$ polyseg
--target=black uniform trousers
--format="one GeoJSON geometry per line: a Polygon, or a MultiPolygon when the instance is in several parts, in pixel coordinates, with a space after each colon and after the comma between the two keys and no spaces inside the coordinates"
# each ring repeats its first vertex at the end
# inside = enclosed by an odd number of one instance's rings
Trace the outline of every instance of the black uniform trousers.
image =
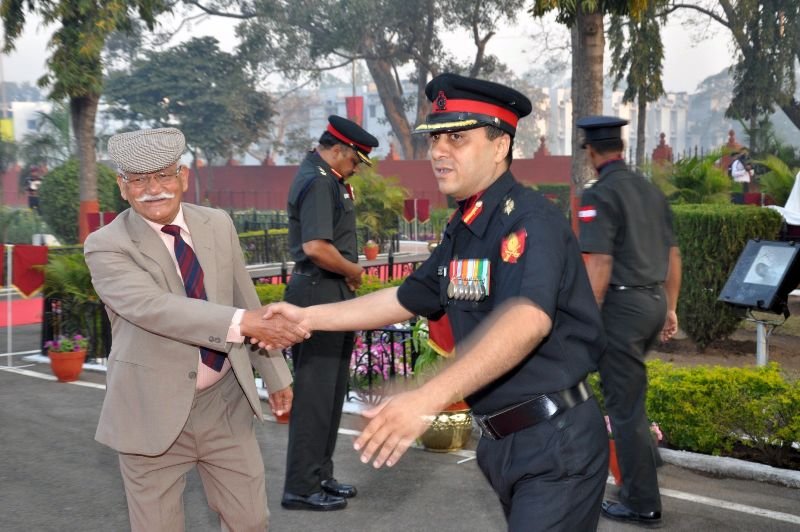
{"type": "MultiPolygon", "coordinates": [[[[294,399],[290,418],[286,474],[284,490],[293,494],[305,496],[321,490],[320,482],[333,477],[333,457],[349,374],[349,365],[354,342],[354,332],[314,332],[311,338],[292,347],[292,357],[294,377],[294,399]]],[[[294,273],[285,294],[284,300],[302,307],[339,301],[353,297],[344,280],[314,275],[302,275],[294,273]]]]}
{"type": "Polygon", "coordinates": [[[600,514],[603,494],[608,475],[608,452],[607,435],[598,404],[593,397],[551,419],[496,440],[481,437],[477,450],[478,465],[499,497],[507,519],[508,530],[513,532],[562,531],[585,531],[596,530],[600,514]]]}
{"type": "Polygon", "coordinates": [[[608,290],[602,308],[602,315],[609,345],[598,363],[606,409],[611,421],[622,481],[619,497],[620,501],[632,510],[641,513],[661,511],[661,505],[656,467],[660,464],[660,456],[650,431],[645,406],[647,387],[645,354],[658,338],[666,317],[666,301],[662,286],[649,289],[633,289],[620,291],[608,290]]]}

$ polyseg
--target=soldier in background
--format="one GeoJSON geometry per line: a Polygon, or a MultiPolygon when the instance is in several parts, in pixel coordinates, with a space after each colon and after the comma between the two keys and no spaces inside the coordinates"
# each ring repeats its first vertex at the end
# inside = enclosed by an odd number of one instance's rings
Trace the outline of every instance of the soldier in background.
{"type": "MultiPolygon", "coordinates": [[[[284,300],[302,307],[352,299],[361,283],[363,268],[359,266],[356,238],[356,219],[352,188],[345,182],[362,163],[370,165],[369,152],[378,145],[377,139],[350,120],[333,115],[325,132],[321,135],[318,147],[307,155],[290,187],[288,202],[290,252],[295,264],[284,300]]],[[[358,494],[355,486],[338,482],[334,477],[333,455],[349,376],[349,365],[354,342],[354,332],[324,332],[292,348],[292,358],[295,377],[295,400],[289,430],[286,477],[282,502],[283,508],[305,510],[338,510],[346,507],[346,499],[358,494]]]]}
{"type": "Polygon", "coordinates": [[[645,354],[659,337],[665,342],[675,334],[678,326],[676,309],[681,277],[681,261],[672,226],[672,214],[666,199],[659,189],[640,175],[630,171],[623,159],[621,128],[628,121],[614,117],[592,116],[579,119],[576,125],[584,131],[584,147],[598,174],[598,181],[583,193],[578,217],[580,221],[580,243],[596,300],[601,309],[609,346],[599,362],[605,404],[612,426],[622,478],[618,502],[604,501],[603,514],[610,519],[654,526],[661,522],[661,505],[656,468],[660,458],[651,435],[645,407],[647,384],[645,354]]]}

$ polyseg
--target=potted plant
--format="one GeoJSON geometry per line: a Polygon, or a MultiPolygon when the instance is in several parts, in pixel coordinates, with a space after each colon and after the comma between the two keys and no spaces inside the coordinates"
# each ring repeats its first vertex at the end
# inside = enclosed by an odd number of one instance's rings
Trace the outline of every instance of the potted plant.
{"type": "Polygon", "coordinates": [[[367,260],[375,260],[377,257],[379,249],[378,244],[374,240],[370,239],[365,244],[363,250],[367,260]]]}
{"type": "Polygon", "coordinates": [[[95,338],[90,347],[93,353],[104,353],[103,345],[97,340],[101,339],[102,320],[106,317],[103,306],[92,284],[90,273],[82,253],[51,256],[48,264],[44,267],[45,279],[43,292],[52,308],[45,308],[45,317],[49,316],[52,335],[48,338],[56,338],[61,335],[67,335],[87,332],[95,338]]]}
{"type": "MultiPolygon", "coordinates": [[[[435,417],[430,426],[418,440],[425,449],[434,452],[448,452],[463,448],[469,440],[472,430],[472,417],[470,407],[462,400],[449,405],[435,417]]],[[[418,353],[414,366],[414,375],[416,379],[426,379],[436,373],[447,357],[453,353],[442,353],[431,340],[428,319],[420,318],[413,326],[411,339],[414,350],[418,353]]]]}
{"type": "Polygon", "coordinates": [[[54,340],[45,341],[44,347],[47,349],[52,371],[60,382],[69,382],[77,380],[82,370],[89,344],[89,339],[79,334],[68,336],[59,336],[54,340]]]}

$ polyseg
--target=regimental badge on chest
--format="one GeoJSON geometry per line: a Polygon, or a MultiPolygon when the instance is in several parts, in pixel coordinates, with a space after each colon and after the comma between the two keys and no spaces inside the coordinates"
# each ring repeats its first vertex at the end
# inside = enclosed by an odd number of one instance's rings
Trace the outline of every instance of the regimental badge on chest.
{"type": "Polygon", "coordinates": [[[447,291],[447,295],[449,299],[476,301],[481,301],[490,295],[490,259],[455,259],[450,261],[448,272],[449,280],[447,291]]]}

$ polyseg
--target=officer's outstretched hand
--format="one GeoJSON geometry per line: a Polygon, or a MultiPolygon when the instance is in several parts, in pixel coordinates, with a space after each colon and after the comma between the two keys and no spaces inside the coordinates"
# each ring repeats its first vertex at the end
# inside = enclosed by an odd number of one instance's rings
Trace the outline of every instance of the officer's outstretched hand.
{"type": "Polygon", "coordinates": [[[250,335],[252,344],[258,342],[259,347],[267,349],[288,347],[309,338],[313,330],[306,315],[305,309],[285,302],[269,304],[258,311],[248,311],[244,314],[255,312],[260,313],[260,318],[264,324],[270,324],[277,328],[283,328],[288,339],[281,343],[271,345],[268,339],[255,334],[250,335]]]}
{"type": "Polygon", "coordinates": [[[367,463],[375,456],[373,467],[378,468],[385,464],[389,467],[394,466],[411,445],[430,425],[439,409],[435,406],[428,395],[418,389],[394,396],[374,408],[363,412],[362,416],[372,419],[354,443],[354,449],[361,452],[361,463],[367,463]]]}

